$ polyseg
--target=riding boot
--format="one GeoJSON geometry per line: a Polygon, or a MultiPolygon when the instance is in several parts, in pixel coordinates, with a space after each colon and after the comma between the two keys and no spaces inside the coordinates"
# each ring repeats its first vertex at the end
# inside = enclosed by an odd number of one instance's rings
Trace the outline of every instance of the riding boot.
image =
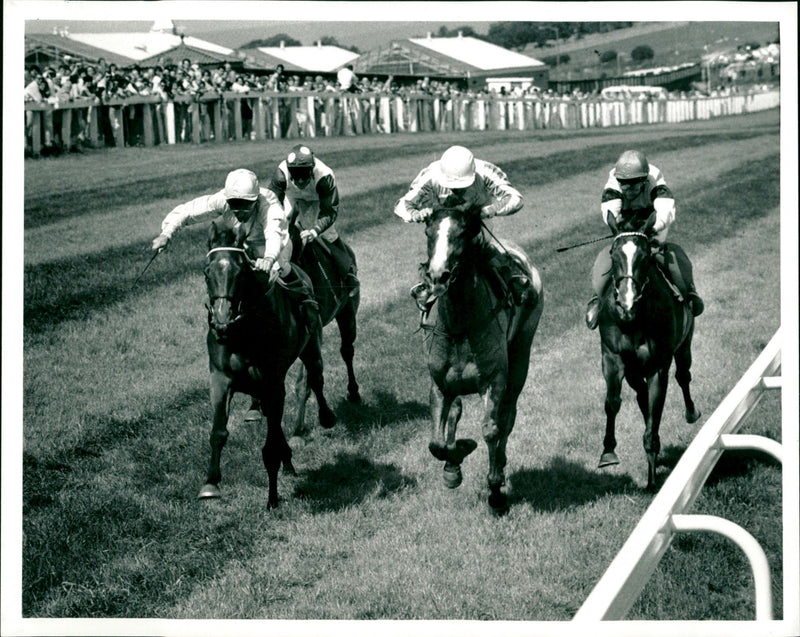
{"type": "Polygon", "coordinates": [[[704,310],[704,302],[697,292],[694,284],[692,268],[688,257],[679,245],[672,243],[664,243],[664,252],[667,253],[666,268],[670,278],[677,287],[683,292],[692,312],[693,316],[698,317],[704,310]]]}
{"type": "Polygon", "coordinates": [[[599,297],[595,294],[588,303],[585,318],[585,323],[590,330],[593,330],[597,327],[599,318],[599,297]]]}
{"type": "Polygon", "coordinates": [[[319,314],[319,305],[315,298],[311,282],[307,275],[295,264],[291,264],[291,272],[282,279],[283,287],[287,292],[295,306],[299,309],[300,317],[312,335],[321,335],[321,320],[319,314]]]}
{"type": "Polygon", "coordinates": [[[512,301],[515,305],[520,306],[524,304],[528,297],[530,289],[530,280],[528,276],[518,271],[514,272],[511,265],[507,263],[502,263],[495,267],[496,272],[503,285],[511,294],[512,301]]]}
{"type": "Polygon", "coordinates": [[[692,313],[694,317],[700,316],[704,310],[704,302],[695,289],[693,285],[688,292],[688,298],[691,305],[692,313]]]}
{"type": "Polygon", "coordinates": [[[335,249],[331,251],[332,260],[338,270],[344,289],[348,291],[348,295],[352,297],[356,294],[360,286],[360,283],[357,277],[356,264],[347,248],[340,237],[329,243],[335,249]]]}

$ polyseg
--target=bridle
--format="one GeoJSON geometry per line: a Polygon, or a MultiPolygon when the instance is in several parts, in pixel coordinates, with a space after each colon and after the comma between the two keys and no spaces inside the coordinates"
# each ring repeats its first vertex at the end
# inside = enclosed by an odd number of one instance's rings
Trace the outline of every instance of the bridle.
{"type": "MultiPolygon", "coordinates": [[[[228,295],[220,295],[214,296],[210,295],[206,304],[209,324],[217,335],[239,321],[243,316],[241,309],[242,300],[241,299],[234,305],[234,299],[228,295]],[[219,326],[215,324],[213,313],[213,304],[220,299],[224,299],[229,301],[231,305],[233,318],[224,326],[219,326]]],[[[254,261],[250,257],[245,249],[231,246],[219,246],[209,250],[206,256],[209,266],[211,263],[210,258],[212,254],[219,252],[231,252],[243,254],[244,261],[248,266],[253,267],[254,261]]],[[[206,273],[206,279],[209,274],[206,273]]]]}
{"type": "MultiPolygon", "coordinates": [[[[649,280],[646,276],[641,284],[632,274],[627,274],[619,277],[614,276],[614,293],[617,297],[620,283],[629,278],[635,285],[638,292],[634,298],[633,303],[637,303],[641,298],[649,280]]],[[[621,232],[615,236],[612,242],[612,249],[620,238],[631,237],[639,237],[649,241],[650,237],[646,234],[641,232],[632,231],[628,232],[621,232]]]]}

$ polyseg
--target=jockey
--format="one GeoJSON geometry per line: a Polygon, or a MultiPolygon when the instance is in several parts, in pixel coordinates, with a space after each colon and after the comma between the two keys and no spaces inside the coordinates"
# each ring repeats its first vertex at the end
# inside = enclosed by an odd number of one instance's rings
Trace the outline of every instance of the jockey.
{"type": "MultiPolygon", "coordinates": [[[[698,317],[703,311],[704,305],[695,288],[690,260],[680,246],[665,241],[669,228],[675,217],[675,204],[673,196],[660,170],[654,165],[649,163],[644,153],[634,150],[627,150],[622,153],[609,175],[602,194],[601,207],[604,222],[615,231],[641,231],[651,214],[655,211],[655,224],[651,231],[660,248],[654,257],[690,305],[693,315],[698,317]]],[[[589,302],[586,314],[586,324],[592,330],[598,325],[599,301],[610,278],[611,262],[610,249],[605,248],[597,256],[592,271],[592,283],[595,294],[589,302]]]]}
{"type": "Polygon", "coordinates": [[[281,205],[271,191],[260,187],[256,175],[248,169],[238,169],[229,173],[223,189],[213,194],[199,197],[174,208],[163,220],[160,235],[152,241],[152,250],[160,252],[166,248],[174,234],[182,227],[217,218],[219,227],[236,230],[243,225],[246,231],[245,247],[256,256],[254,269],[267,274],[271,280],[278,277],[293,301],[299,303],[303,317],[311,334],[322,332],[318,307],[310,280],[300,268],[290,263],[292,246],[288,236],[288,222],[281,205]]]}
{"type": "MultiPolygon", "coordinates": [[[[483,219],[514,214],[523,207],[522,195],[511,185],[505,173],[492,163],[474,157],[471,151],[461,146],[451,146],[441,157],[422,170],[412,182],[407,194],[400,198],[393,212],[406,222],[425,222],[433,211],[433,206],[471,210],[483,219]]],[[[525,300],[530,283],[527,273],[522,270],[508,252],[486,240],[482,232],[476,241],[486,257],[486,261],[507,290],[511,291],[514,303],[521,305],[525,300]]],[[[411,293],[421,311],[427,311],[428,299],[430,292],[426,283],[422,282],[412,288],[411,293]]]]}
{"type": "Polygon", "coordinates": [[[290,226],[290,236],[294,245],[293,257],[297,261],[306,245],[320,238],[324,239],[345,286],[353,294],[360,283],[356,277],[356,266],[349,252],[339,236],[334,224],[338,215],[339,195],[334,172],[303,143],[293,147],[285,160],[280,163],[274,172],[268,188],[283,206],[290,226]]]}

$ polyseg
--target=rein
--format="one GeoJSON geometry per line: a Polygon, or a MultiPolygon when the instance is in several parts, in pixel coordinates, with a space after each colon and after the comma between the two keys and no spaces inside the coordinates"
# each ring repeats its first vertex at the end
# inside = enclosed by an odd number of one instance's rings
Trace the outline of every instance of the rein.
{"type": "Polygon", "coordinates": [[[252,267],[254,265],[255,261],[249,257],[246,250],[242,248],[221,246],[213,248],[207,253],[206,258],[208,258],[212,254],[216,252],[224,251],[231,252],[238,252],[243,254],[247,263],[252,267]]]}

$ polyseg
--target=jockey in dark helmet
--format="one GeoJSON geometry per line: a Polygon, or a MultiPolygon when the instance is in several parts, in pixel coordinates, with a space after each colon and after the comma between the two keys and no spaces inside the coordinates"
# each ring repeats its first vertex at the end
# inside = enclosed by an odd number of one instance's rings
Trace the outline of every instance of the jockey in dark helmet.
{"type": "Polygon", "coordinates": [[[294,258],[298,259],[303,247],[321,237],[325,241],[335,265],[339,271],[345,286],[353,294],[359,284],[356,274],[356,267],[350,253],[339,236],[334,224],[338,215],[339,195],[334,172],[303,143],[293,147],[286,157],[275,170],[268,187],[282,204],[292,229],[291,234],[294,244],[294,258]]]}
{"type": "Polygon", "coordinates": [[[279,278],[292,299],[299,304],[308,329],[313,333],[322,332],[318,307],[310,280],[298,267],[290,264],[292,247],[288,234],[288,222],[283,209],[274,194],[268,189],[260,188],[256,175],[248,169],[237,169],[228,174],[224,188],[212,194],[199,197],[176,207],[163,220],[160,235],[153,240],[151,249],[160,252],[166,248],[174,234],[182,227],[209,220],[216,219],[219,227],[236,230],[243,225],[246,232],[245,247],[255,258],[254,269],[263,272],[271,278],[279,278]]]}
{"type": "MultiPolygon", "coordinates": [[[[499,168],[490,162],[474,158],[473,153],[463,146],[451,146],[441,157],[422,170],[413,181],[408,192],[397,203],[393,212],[405,221],[425,222],[433,211],[433,206],[474,211],[481,219],[516,214],[523,206],[522,195],[511,185],[505,173],[499,168]]],[[[486,258],[486,263],[505,288],[510,291],[514,303],[520,305],[525,301],[530,285],[530,279],[508,252],[489,241],[480,233],[478,240],[486,258]]],[[[430,292],[426,283],[422,282],[413,287],[411,293],[421,311],[427,311],[430,292]]]]}
{"type": "MultiPolygon", "coordinates": [[[[704,305],[695,288],[690,259],[679,245],[665,241],[670,226],[675,218],[675,201],[660,170],[654,165],[649,163],[644,153],[636,150],[625,150],[610,173],[602,194],[601,207],[604,222],[611,227],[623,231],[641,231],[651,215],[655,212],[655,224],[650,231],[659,247],[655,258],[689,304],[695,317],[703,313],[704,305]]],[[[609,248],[604,248],[597,256],[592,272],[592,283],[595,294],[589,302],[586,314],[586,325],[592,330],[598,325],[599,301],[610,278],[611,261],[609,248]]]]}

